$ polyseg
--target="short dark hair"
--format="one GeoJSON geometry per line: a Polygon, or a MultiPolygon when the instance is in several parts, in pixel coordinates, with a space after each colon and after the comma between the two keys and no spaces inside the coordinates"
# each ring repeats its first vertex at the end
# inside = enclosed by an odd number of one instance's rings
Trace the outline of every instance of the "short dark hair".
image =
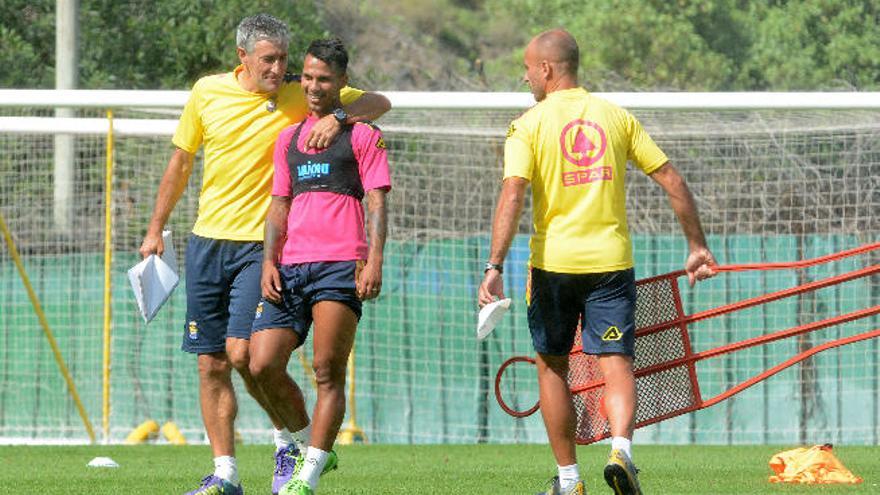
{"type": "Polygon", "coordinates": [[[318,59],[331,66],[341,74],[345,74],[347,70],[347,66],[349,58],[345,47],[342,41],[336,37],[329,39],[318,39],[311,42],[307,49],[306,53],[318,59]]]}

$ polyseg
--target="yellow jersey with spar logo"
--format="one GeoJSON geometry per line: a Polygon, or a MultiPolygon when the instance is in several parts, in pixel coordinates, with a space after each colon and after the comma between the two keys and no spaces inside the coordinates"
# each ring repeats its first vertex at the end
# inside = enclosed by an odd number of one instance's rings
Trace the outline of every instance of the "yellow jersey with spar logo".
{"type": "MultiPolygon", "coordinates": [[[[204,167],[197,219],[192,232],[206,238],[246,241],[262,241],[265,217],[271,199],[274,143],[281,130],[305,119],[309,110],[299,81],[284,82],[276,95],[248,92],[237,83],[237,74],[244,68],[240,66],[231,72],[204,77],[197,81],[185,106],[172,141],[180,149],[195,154],[200,146],[204,145],[204,167]]],[[[361,96],[364,92],[347,86],[341,93],[342,104],[347,105],[361,96]]]]}
{"type": "Polygon", "coordinates": [[[637,119],[627,111],[580,88],[553,92],[511,124],[507,134],[504,158],[504,177],[519,177],[529,180],[531,184],[534,231],[530,241],[530,262],[532,266],[548,271],[566,273],[598,273],[625,269],[633,266],[632,248],[626,219],[624,182],[626,161],[630,160],[647,175],[654,172],[669,160],[645,131],[637,119]]]}

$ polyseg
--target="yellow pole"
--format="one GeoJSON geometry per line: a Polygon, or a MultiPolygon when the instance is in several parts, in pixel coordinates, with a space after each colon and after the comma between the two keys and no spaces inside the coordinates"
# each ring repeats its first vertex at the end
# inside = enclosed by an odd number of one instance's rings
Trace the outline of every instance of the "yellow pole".
{"type": "Polygon", "coordinates": [[[349,391],[348,389],[349,398],[350,426],[356,426],[356,412],[355,389],[355,362],[354,364],[355,356],[354,347],[352,347],[348,361],[348,367],[349,391]]]}
{"type": "Polygon", "coordinates": [[[313,372],[312,368],[307,361],[301,346],[296,352],[301,365],[304,371],[304,373],[310,380],[314,389],[317,389],[316,379],[313,372]]]}
{"type": "Polygon", "coordinates": [[[341,445],[348,445],[357,442],[367,443],[367,439],[363,430],[357,425],[356,420],[355,380],[355,353],[353,347],[349,356],[348,363],[348,404],[349,420],[340,430],[337,440],[341,445]]]}
{"type": "Polygon", "coordinates": [[[0,228],[3,232],[8,247],[38,318],[45,335],[52,349],[55,359],[64,378],[92,443],[95,443],[95,434],[84,407],[79,397],[73,380],[65,363],[41,306],[22,263],[4,218],[0,212],[0,228]]]}
{"type": "Polygon", "coordinates": [[[113,111],[108,109],[107,114],[109,127],[106,142],[105,198],[105,241],[104,264],[104,301],[103,324],[103,392],[102,405],[103,427],[103,437],[104,443],[109,443],[110,399],[111,332],[112,315],[111,311],[112,297],[111,289],[112,257],[112,192],[113,170],[113,111]]]}

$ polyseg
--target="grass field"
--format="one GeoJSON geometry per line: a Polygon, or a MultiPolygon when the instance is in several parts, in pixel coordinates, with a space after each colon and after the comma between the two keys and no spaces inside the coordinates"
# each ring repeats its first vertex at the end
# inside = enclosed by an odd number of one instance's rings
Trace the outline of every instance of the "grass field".
{"type": "MultiPolygon", "coordinates": [[[[555,471],[548,447],[540,445],[462,445],[402,446],[357,445],[339,447],[340,469],[323,478],[318,494],[469,494],[505,495],[538,493],[555,471]]],[[[146,493],[181,494],[194,488],[211,467],[210,450],[205,446],[144,445],[138,446],[0,446],[0,494],[133,494],[146,493]],[[109,456],[120,464],[120,468],[89,468],[85,465],[95,456],[109,456]]],[[[880,493],[880,447],[837,447],[834,452],[847,467],[866,480],[859,486],[781,486],[768,483],[769,469],[767,463],[771,455],[785,448],[770,446],[637,446],[633,456],[642,471],[641,480],[645,493],[656,495],[695,494],[857,494],[880,493]]],[[[239,466],[246,494],[270,494],[273,447],[266,445],[245,445],[238,449],[239,466]]],[[[610,493],[601,476],[601,467],[607,455],[608,446],[579,447],[579,462],[590,494],[610,493]]]]}

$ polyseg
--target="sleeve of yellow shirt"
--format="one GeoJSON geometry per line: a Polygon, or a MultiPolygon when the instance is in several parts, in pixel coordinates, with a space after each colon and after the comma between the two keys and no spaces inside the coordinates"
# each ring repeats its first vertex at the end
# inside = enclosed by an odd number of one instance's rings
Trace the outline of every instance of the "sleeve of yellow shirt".
{"type": "Polygon", "coordinates": [[[189,153],[195,154],[202,142],[203,130],[200,114],[201,86],[198,81],[194,86],[180,118],[174,135],[172,141],[175,146],[189,153]]]}
{"type": "Polygon", "coordinates": [[[361,97],[365,92],[365,91],[347,86],[346,86],[341,89],[340,94],[340,101],[343,106],[347,105],[355,101],[361,97]]]}
{"type": "Polygon", "coordinates": [[[504,178],[513,177],[521,177],[531,181],[535,159],[531,144],[531,137],[527,129],[518,121],[514,121],[508,129],[504,152],[504,178]]]}
{"type": "Polygon", "coordinates": [[[668,159],[664,152],[660,149],[635,117],[627,113],[629,136],[630,137],[628,158],[642,170],[646,174],[651,174],[667,162],[668,159]]]}

